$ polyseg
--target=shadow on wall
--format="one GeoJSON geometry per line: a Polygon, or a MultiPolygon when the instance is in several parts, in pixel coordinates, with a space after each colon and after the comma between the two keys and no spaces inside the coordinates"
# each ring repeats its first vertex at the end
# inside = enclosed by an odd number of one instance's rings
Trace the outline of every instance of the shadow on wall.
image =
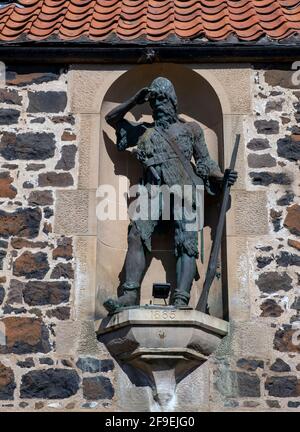
{"type": "MultiPolygon", "coordinates": [[[[142,175],[142,167],[129,150],[122,152],[118,151],[115,144],[115,131],[106,123],[104,118],[107,112],[133,95],[141,88],[149,85],[157,76],[164,76],[173,82],[178,98],[179,115],[187,121],[197,121],[203,129],[210,154],[223,168],[223,119],[221,106],[217,95],[212,87],[205,79],[195,72],[181,65],[164,64],[153,64],[134,67],[116,80],[106,93],[101,110],[101,122],[99,184],[111,184],[119,191],[119,178],[128,179],[130,186],[138,183],[142,175]]],[[[98,221],[97,278],[97,318],[103,317],[106,313],[101,306],[103,301],[110,296],[115,296],[123,280],[123,269],[127,245],[128,221],[98,221]]],[[[152,245],[153,253],[147,257],[147,268],[141,290],[141,304],[150,303],[153,282],[169,282],[174,290],[175,282],[175,262],[173,242],[173,227],[166,223],[162,223],[153,237],[152,245]]],[[[205,259],[203,265],[199,260],[198,267],[201,278],[198,282],[194,282],[190,304],[194,307],[200,295],[211,245],[211,239],[216,223],[218,213],[215,200],[206,197],[205,209],[204,252],[205,259]]],[[[225,275],[221,279],[214,282],[209,300],[211,313],[217,317],[223,318],[222,284],[226,286],[225,275]]],[[[125,118],[135,122],[152,122],[151,109],[148,103],[135,107],[125,118]]]]}

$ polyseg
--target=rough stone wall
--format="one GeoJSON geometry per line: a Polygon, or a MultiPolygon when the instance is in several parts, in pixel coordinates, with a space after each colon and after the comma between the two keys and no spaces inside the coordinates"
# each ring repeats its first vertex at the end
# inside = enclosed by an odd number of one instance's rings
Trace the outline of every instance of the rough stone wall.
{"type": "MultiPolygon", "coordinates": [[[[248,191],[266,192],[267,199],[264,203],[268,212],[269,221],[268,234],[247,239],[247,250],[249,274],[250,322],[232,322],[230,335],[212,361],[214,371],[212,379],[212,408],[224,410],[300,410],[300,292],[299,286],[300,244],[299,166],[300,150],[300,94],[299,87],[292,83],[292,71],[275,69],[254,69],[252,75],[252,89],[253,115],[248,117],[244,124],[244,130],[246,147],[245,164],[248,191]]],[[[255,218],[254,223],[253,231],[255,234],[255,218]]]]}
{"type": "Polygon", "coordinates": [[[74,306],[74,285],[75,255],[73,237],[53,234],[53,223],[55,215],[56,194],[59,189],[76,189],[78,168],[77,153],[77,119],[70,113],[67,89],[67,75],[64,71],[30,72],[17,72],[13,70],[7,73],[7,87],[0,89],[0,162],[1,166],[0,179],[0,340],[0,410],[28,409],[32,410],[49,409],[71,409],[96,407],[100,399],[102,408],[109,405],[114,392],[109,376],[114,365],[112,360],[76,356],[61,347],[67,343],[63,340],[58,341],[57,328],[63,324],[70,329],[76,321],[74,306]]]}
{"type": "MultiPolygon", "coordinates": [[[[54,217],[59,217],[61,226],[67,227],[72,224],[65,214],[57,216],[58,200],[81,197],[80,189],[75,193],[78,186],[78,138],[80,126],[79,120],[70,110],[68,87],[69,72],[57,71],[26,73],[9,72],[6,89],[0,89],[0,203],[0,410],[76,410],[85,409],[102,410],[127,409],[118,400],[121,392],[138,400],[144,397],[128,380],[102,347],[96,346],[92,322],[81,323],[77,312],[80,293],[75,290],[76,277],[80,279],[78,267],[79,244],[86,240],[70,235],[59,235],[53,232],[54,217]]],[[[255,236],[256,227],[239,227],[239,233],[251,233],[241,243],[247,258],[245,264],[249,269],[248,288],[249,318],[232,319],[230,335],[225,338],[218,351],[187,383],[195,382],[194,394],[203,393],[204,402],[198,410],[300,410],[299,356],[300,300],[299,281],[300,215],[299,190],[300,90],[293,86],[290,71],[253,69],[251,83],[253,114],[245,117],[244,127],[245,157],[242,176],[246,178],[246,190],[257,194],[256,207],[266,206],[270,224],[264,228],[268,234],[259,237],[255,236]]],[[[178,388],[186,409],[196,408],[188,383],[178,388]]],[[[237,205],[247,205],[247,192],[240,197],[237,190],[237,205]]],[[[70,202],[72,212],[76,210],[77,204],[70,202]]],[[[236,208],[236,221],[242,216],[236,208]]],[[[248,208],[253,224],[253,209],[248,208]]],[[[79,210],[87,204],[78,203],[79,210]]]]}

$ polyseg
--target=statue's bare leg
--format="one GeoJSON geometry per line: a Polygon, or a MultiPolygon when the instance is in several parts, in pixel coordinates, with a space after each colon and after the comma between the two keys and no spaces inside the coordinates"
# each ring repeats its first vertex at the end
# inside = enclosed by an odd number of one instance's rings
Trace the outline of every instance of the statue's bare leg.
{"type": "Polygon", "coordinates": [[[132,306],[138,304],[139,291],[141,282],[145,269],[146,264],[144,248],[141,237],[134,224],[132,225],[128,235],[128,249],[125,261],[125,281],[122,286],[123,294],[117,299],[109,299],[104,302],[104,307],[111,313],[112,313],[123,307],[132,306]]]}

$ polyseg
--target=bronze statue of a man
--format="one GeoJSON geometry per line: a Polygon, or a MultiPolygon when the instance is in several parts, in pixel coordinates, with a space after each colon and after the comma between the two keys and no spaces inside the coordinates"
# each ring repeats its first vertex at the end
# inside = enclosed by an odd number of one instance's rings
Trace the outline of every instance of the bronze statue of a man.
{"type": "MultiPolygon", "coordinates": [[[[141,89],[137,94],[111,111],[106,117],[106,121],[116,130],[117,144],[118,150],[123,151],[130,147],[136,147],[135,152],[137,159],[142,163],[144,170],[144,183],[149,189],[149,195],[151,185],[183,186],[190,185],[195,189],[196,184],[203,185],[209,193],[214,194],[220,191],[224,176],[217,163],[210,158],[202,129],[196,122],[185,122],[177,116],[177,97],[172,83],[167,78],[157,77],[149,87],[141,89]],[[133,123],[123,118],[134,106],[149,102],[153,112],[153,123],[133,123]],[[190,161],[194,158],[195,166],[190,161]]],[[[136,305],[139,297],[139,291],[146,264],[145,253],[151,250],[151,237],[159,220],[132,220],[129,228],[128,239],[128,249],[125,262],[125,280],[122,286],[123,294],[117,299],[108,299],[104,304],[105,308],[112,313],[123,307],[136,305]]],[[[172,301],[172,306],[179,307],[188,305],[191,287],[194,279],[198,276],[196,261],[198,254],[198,240],[197,229],[191,230],[187,228],[187,221],[184,217],[179,220],[174,220],[175,230],[175,254],[177,258],[176,270],[177,282],[172,301]]],[[[237,177],[236,171],[226,171],[229,185],[234,183],[237,177]]],[[[162,205],[160,201],[158,212],[161,216],[162,210],[162,205]]],[[[192,205],[195,206],[195,194],[193,194],[192,205]]]]}

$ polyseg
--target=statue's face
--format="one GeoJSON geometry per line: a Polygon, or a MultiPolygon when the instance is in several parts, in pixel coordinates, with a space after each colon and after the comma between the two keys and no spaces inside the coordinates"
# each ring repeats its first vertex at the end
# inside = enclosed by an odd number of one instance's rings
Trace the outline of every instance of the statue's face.
{"type": "Polygon", "coordinates": [[[150,95],[149,96],[149,102],[151,107],[153,111],[153,115],[155,119],[161,119],[165,117],[170,115],[175,116],[176,112],[173,104],[169,97],[164,93],[162,92],[155,91],[151,91],[150,95]]]}

